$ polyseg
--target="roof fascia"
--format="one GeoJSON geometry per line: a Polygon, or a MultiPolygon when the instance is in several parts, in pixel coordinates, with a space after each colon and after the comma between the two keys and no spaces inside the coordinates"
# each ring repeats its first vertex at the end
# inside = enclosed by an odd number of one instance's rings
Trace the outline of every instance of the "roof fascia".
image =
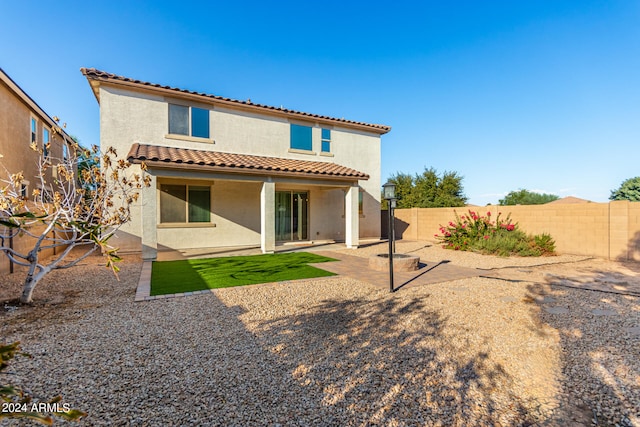
{"type": "Polygon", "coordinates": [[[161,161],[129,159],[130,162],[136,164],[144,163],[150,169],[177,170],[204,171],[222,173],[230,175],[247,175],[268,177],[270,176],[289,177],[304,178],[314,180],[351,182],[353,181],[368,180],[370,176],[362,177],[353,177],[337,176],[322,174],[316,174],[303,172],[276,171],[272,170],[241,168],[233,168],[217,166],[188,164],[182,163],[173,163],[161,161]]]}
{"type": "Polygon", "coordinates": [[[56,127],[60,128],[61,132],[69,139],[71,139],[64,129],[55,122],[15,81],[14,81],[6,74],[2,68],[0,68],[0,80],[29,108],[42,118],[42,120],[47,122],[51,128],[56,127]]]}
{"type": "Polygon", "coordinates": [[[150,86],[145,84],[101,77],[86,76],[97,100],[100,104],[99,91],[100,84],[110,85],[116,87],[126,87],[138,91],[155,94],[159,93],[173,98],[191,100],[216,106],[221,106],[230,109],[283,118],[293,118],[301,121],[354,129],[365,132],[380,135],[388,133],[391,129],[383,128],[379,128],[362,124],[344,122],[339,120],[332,120],[328,118],[311,117],[305,114],[281,111],[273,107],[273,109],[263,106],[244,104],[240,101],[232,100],[216,99],[206,95],[182,92],[174,89],[154,86],[150,86]]]}

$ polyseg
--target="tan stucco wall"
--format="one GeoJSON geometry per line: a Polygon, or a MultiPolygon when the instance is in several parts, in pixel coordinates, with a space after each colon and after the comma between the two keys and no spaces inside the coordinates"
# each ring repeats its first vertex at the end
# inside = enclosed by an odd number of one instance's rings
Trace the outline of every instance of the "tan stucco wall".
{"type": "MultiPolygon", "coordinates": [[[[512,219],[526,232],[532,234],[549,233],[555,240],[558,253],[595,256],[609,259],[632,260],[640,261],[640,202],[617,201],[608,203],[555,204],[520,206],[497,206],[475,207],[470,209],[484,215],[489,211],[494,219],[500,211],[503,218],[510,213],[512,219]]],[[[460,215],[467,212],[469,208],[439,208],[425,209],[414,208],[410,209],[395,209],[397,238],[434,241],[434,235],[439,233],[439,227],[454,219],[454,209],[460,215]]]]}
{"type": "MultiPolygon", "coordinates": [[[[50,154],[55,157],[59,157],[63,154],[60,138],[55,138],[51,130],[51,126],[46,119],[27,105],[11,90],[0,80],[0,153],[4,157],[0,158],[0,163],[11,173],[22,171],[25,179],[29,181],[29,193],[34,189],[35,177],[38,171],[38,163],[39,155],[30,148],[31,136],[31,117],[35,118],[37,122],[37,139],[38,147],[42,146],[43,131],[44,127],[50,131],[51,145],[50,154]]],[[[0,174],[4,178],[5,173],[4,169],[0,168],[0,174]]]]}
{"type": "MultiPolygon", "coordinates": [[[[30,148],[31,136],[31,117],[35,118],[37,122],[37,139],[38,147],[42,147],[43,128],[49,129],[51,141],[50,156],[61,157],[62,151],[61,138],[55,138],[51,130],[51,124],[48,119],[25,103],[22,98],[7,86],[4,81],[0,80],[0,155],[0,178],[7,179],[6,172],[12,173],[23,172],[23,176],[28,183],[28,194],[30,198],[32,192],[36,187],[37,182],[35,178],[38,172],[38,166],[39,154],[30,148]]],[[[13,248],[25,254],[33,244],[32,239],[25,237],[16,237],[13,241],[13,248]]],[[[0,253],[0,273],[8,273],[10,269],[9,259],[0,253]]],[[[53,254],[53,250],[45,250],[40,256],[47,257],[53,254]]],[[[22,271],[22,267],[15,266],[14,271],[22,271]]],[[[52,180],[49,172],[47,179],[52,180]]]]}
{"type": "MultiPolygon", "coordinates": [[[[198,247],[217,247],[251,245],[260,245],[260,184],[251,182],[246,183],[240,182],[216,180],[207,182],[199,181],[188,181],[193,185],[210,185],[212,200],[212,220],[211,224],[202,227],[170,226],[169,227],[161,225],[158,231],[158,246],[160,250],[167,249],[184,249],[198,247]]],[[[176,181],[167,181],[159,178],[160,183],[176,181]]]]}
{"type": "MultiPolygon", "coordinates": [[[[336,127],[332,128],[331,148],[333,156],[320,155],[321,129],[312,122],[304,123],[297,120],[293,122],[313,126],[313,154],[303,154],[290,151],[290,122],[285,118],[256,115],[205,104],[191,103],[187,105],[210,109],[210,127],[211,139],[207,141],[183,137],[175,138],[168,135],[168,103],[180,101],[147,93],[138,93],[104,85],[100,86],[100,121],[102,150],[112,145],[123,158],[135,142],[184,148],[269,156],[304,160],[333,162],[370,174],[370,180],[359,182],[364,192],[364,215],[360,216],[360,238],[380,237],[380,139],[378,135],[336,127]]],[[[252,186],[242,182],[243,190],[222,185],[220,179],[215,179],[212,205],[217,227],[208,229],[182,227],[179,231],[160,228],[158,232],[158,246],[190,247],[211,246],[210,242],[238,242],[232,244],[260,244],[259,183],[268,178],[260,176],[252,186]],[[236,216],[241,224],[254,221],[250,227],[240,227],[231,220],[236,216]],[[217,206],[224,206],[225,212],[216,212],[217,206]],[[243,219],[243,215],[251,215],[251,219],[243,219]]],[[[298,188],[310,191],[310,221],[309,234],[311,239],[344,239],[345,229],[343,214],[345,193],[340,189],[327,189],[310,181],[298,188]]],[[[154,220],[142,217],[139,203],[132,210],[132,222],[123,228],[117,245],[124,250],[139,250],[142,222],[154,220]]],[[[279,183],[276,190],[291,188],[286,183],[279,183]]],[[[139,172],[139,167],[133,166],[131,172],[139,172]]],[[[160,180],[163,173],[156,171],[160,180]]]]}

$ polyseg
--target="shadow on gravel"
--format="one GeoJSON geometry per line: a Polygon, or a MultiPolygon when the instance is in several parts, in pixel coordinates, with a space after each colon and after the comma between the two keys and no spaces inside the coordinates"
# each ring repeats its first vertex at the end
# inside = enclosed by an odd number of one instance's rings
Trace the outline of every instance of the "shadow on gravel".
{"type": "MultiPolygon", "coordinates": [[[[619,425],[623,426],[640,425],[640,407],[636,406],[640,399],[640,364],[640,298],[629,295],[607,292],[608,286],[603,286],[604,292],[596,291],[598,284],[602,285],[612,278],[611,272],[595,271],[589,282],[581,275],[580,280],[584,286],[561,286],[534,284],[528,286],[529,295],[525,299],[534,305],[535,316],[560,332],[560,347],[562,375],[560,382],[562,393],[561,399],[564,414],[554,421],[559,425],[573,422],[582,425],[619,425]]],[[[614,275],[615,280],[621,280],[614,275]]]]}
{"type": "Polygon", "coordinates": [[[501,366],[491,361],[487,353],[468,354],[463,343],[452,344],[451,339],[444,331],[447,321],[436,312],[426,310],[420,298],[404,302],[389,296],[376,299],[329,300],[310,308],[307,313],[260,324],[258,338],[266,348],[275,348],[279,364],[286,364],[305,397],[322,400],[317,405],[339,416],[334,421],[341,425],[497,425],[530,425],[537,420],[536,403],[523,402],[511,392],[512,380],[501,366]]]}

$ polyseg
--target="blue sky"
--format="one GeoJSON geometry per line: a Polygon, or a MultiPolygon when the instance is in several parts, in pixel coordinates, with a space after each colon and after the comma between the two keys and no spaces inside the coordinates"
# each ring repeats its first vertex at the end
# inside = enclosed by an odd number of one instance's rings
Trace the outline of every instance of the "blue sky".
{"type": "Polygon", "coordinates": [[[470,204],[494,204],[509,191],[523,188],[603,202],[623,180],[640,175],[640,1],[556,1],[360,2],[288,2],[172,1],[48,2],[0,0],[3,22],[0,28],[0,66],[51,115],[58,115],[68,123],[68,131],[87,145],[99,142],[99,107],[79,69],[87,66],[147,81],[314,113],[393,126],[391,132],[382,137],[382,181],[397,172],[416,174],[429,167],[461,173],[470,204]]]}

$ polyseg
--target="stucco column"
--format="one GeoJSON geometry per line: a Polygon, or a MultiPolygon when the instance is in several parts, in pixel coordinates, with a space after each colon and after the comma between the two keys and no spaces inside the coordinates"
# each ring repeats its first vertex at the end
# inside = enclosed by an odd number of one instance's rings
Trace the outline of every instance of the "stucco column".
{"type": "Polygon", "coordinates": [[[352,185],[345,194],[345,242],[347,247],[355,249],[359,244],[359,214],[358,210],[359,194],[359,186],[356,184],[352,185]]]}
{"type": "Polygon", "coordinates": [[[261,249],[263,253],[273,253],[275,249],[275,182],[263,182],[260,195],[261,217],[261,249]]]}
{"type": "Polygon", "coordinates": [[[141,202],[140,213],[142,221],[142,256],[143,260],[155,260],[157,257],[157,208],[157,180],[155,175],[149,174],[151,181],[149,187],[142,187],[140,197],[141,202]]]}

